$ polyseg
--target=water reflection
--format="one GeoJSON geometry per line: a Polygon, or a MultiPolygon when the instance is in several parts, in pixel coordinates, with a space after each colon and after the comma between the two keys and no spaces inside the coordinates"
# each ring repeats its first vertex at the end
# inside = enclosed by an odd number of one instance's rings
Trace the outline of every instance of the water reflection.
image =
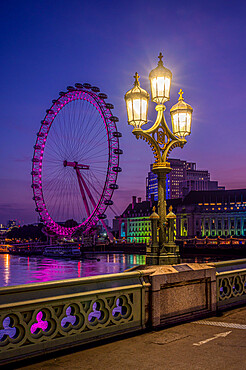
{"type": "Polygon", "coordinates": [[[76,278],[122,272],[136,265],[145,264],[145,255],[110,254],[88,254],[86,259],[77,260],[65,259],[58,259],[40,256],[26,257],[13,255],[3,254],[0,257],[0,286],[20,285],[21,284],[46,282],[49,281],[76,278]]]}
{"type": "MultiPolygon", "coordinates": [[[[52,258],[40,256],[26,257],[4,254],[0,254],[0,286],[4,286],[17,285],[31,283],[38,283],[50,281],[77,278],[89,276],[101,275],[113,273],[118,273],[137,265],[145,265],[145,255],[136,255],[105,253],[99,254],[90,254],[86,255],[87,258],[79,260],[52,258]]],[[[182,259],[181,262],[186,263],[192,262],[201,263],[201,262],[206,263],[226,259],[233,259],[233,257],[230,258],[226,257],[224,258],[212,256],[191,256],[193,257],[182,259]]]]}
{"type": "Polygon", "coordinates": [[[9,265],[10,261],[10,255],[6,254],[4,254],[3,256],[2,254],[4,261],[4,275],[3,279],[0,280],[4,280],[6,286],[9,285],[9,273],[10,269],[9,265]]]}

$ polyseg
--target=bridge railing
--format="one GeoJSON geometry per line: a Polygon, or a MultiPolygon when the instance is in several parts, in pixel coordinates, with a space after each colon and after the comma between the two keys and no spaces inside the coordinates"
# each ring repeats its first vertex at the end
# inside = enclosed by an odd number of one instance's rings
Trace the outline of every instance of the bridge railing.
{"type": "Polygon", "coordinates": [[[217,289],[217,307],[219,310],[222,309],[229,308],[236,305],[246,303],[246,269],[244,268],[230,271],[218,272],[216,273],[217,289]]]}
{"type": "Polygon", "coordinates": [[[238,304],[246,303],[246,260],[209,264],[183,264],[171,266],[154,266],[146,270],[99,276],[0,288],[0,363],[6,363],[87,343],[128,332],[135,332],[145,328],[146,323],[151,327],[156,327],[203,317],[215,313],[217,309],[222,310],[238,304]]]}
{"type": "Polygon", "coordinates": [[[6,363],[44,353],[62,349],[116,335],[123,332],[136,331],[144,328],[146,315],[145,308],[145,292],[148,288],[147,276],[141,271],[115,274],[59,281],[0,288],[0,363],[6,363]]]}

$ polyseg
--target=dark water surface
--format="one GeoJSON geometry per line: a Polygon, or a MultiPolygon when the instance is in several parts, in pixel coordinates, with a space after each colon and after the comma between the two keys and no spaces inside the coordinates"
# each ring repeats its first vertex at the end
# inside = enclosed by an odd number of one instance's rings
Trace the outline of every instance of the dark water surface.
{"type": "MultiPolygon", "coordinates": [[[[42,256],[34,256],[30,257],[4,254],[0,254],[0,287],[33,283],[38,283],[50,281],[68,279],[107,274],[119,273],[137,265],[141,265],[145,264],[145,255],[131,254],[105,253],[93,253],[86,254],[86,258],[76,260],[68,258],[54,258],[42,256]]],[[[235,257],[203,256],[188,256],[181,259],[181,263],[198,262],[209,263],[207,262],[235,259],[235,257]]]]}
{"type": "Polygon", "coordinates": [[[0,287],[33,283],[37,283],[50,281],[77,278],[89,276],[109,274],[122,272],[127,269],[140,264],[145,264],[145,255],[139,255],[117,254],[110,253],[108,254],[96,254],[88,255],[87,258],[79,260],[75,260],[67,258],[55,258],[40,256],[27,257],[7,254],[0,254],[0,287]],[[100,258],[100,262],[96,260],[100,258]]]}

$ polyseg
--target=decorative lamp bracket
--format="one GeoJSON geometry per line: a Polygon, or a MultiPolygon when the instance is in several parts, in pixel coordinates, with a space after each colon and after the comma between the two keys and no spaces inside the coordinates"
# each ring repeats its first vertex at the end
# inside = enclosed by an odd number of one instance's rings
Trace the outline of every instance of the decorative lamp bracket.
{"type": "Polygon", "coordinates": [[[179,147],[183,148],[187,141],[179,138],[174,135],[169,128],[165,119],[164,112],[166,108],[164,105],[157,105],[155,109],[158,112],[156,120],[152,127],[148,130],[144,130],[140,128],[134,128],[132,132],[136,137],[137,139],[141,138],[149,144],[153,152],[155,160],[154,166],[167,167],[171,167],[167,161],[168,157],[170,153],[175,147],[179,147]]]}

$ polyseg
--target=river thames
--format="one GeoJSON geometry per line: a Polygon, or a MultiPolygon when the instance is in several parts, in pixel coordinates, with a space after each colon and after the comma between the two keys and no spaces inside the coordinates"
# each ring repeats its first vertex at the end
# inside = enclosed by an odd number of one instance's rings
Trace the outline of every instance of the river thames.
{"type": "MultiPolygon", "coordinates": [[[[78,278],[90,276],[119,273],[135,266],[145,264],[145,255],[120,253],[101,253],[96,253],[86,254],[85,258],[78,259],[49,257],[41,256],[23,256],[7,254],[0,254],[0,287],[33,283],[38,283],[51,281],[78,278]]],[[[198,256],[182,258],[181,262],[186,263],[192,262],[205,263],[225,260],[236,259],[232,257],[212,256],[198,256]]]]}
{"type": "Polygon", "coordinates": [[[122,272],[127,269],[137,265],[145,264],[145,256],[143,255],[115,254],[111,253],[87,255],[87,258],[77,260],[66,258],[54,258],[39,256],[30,256],[30,257],[6,254],[0,254],[0,287],[33,283],[37,283],[50,281],[77,278],[89,276],[109,274],[122,272]]]}

